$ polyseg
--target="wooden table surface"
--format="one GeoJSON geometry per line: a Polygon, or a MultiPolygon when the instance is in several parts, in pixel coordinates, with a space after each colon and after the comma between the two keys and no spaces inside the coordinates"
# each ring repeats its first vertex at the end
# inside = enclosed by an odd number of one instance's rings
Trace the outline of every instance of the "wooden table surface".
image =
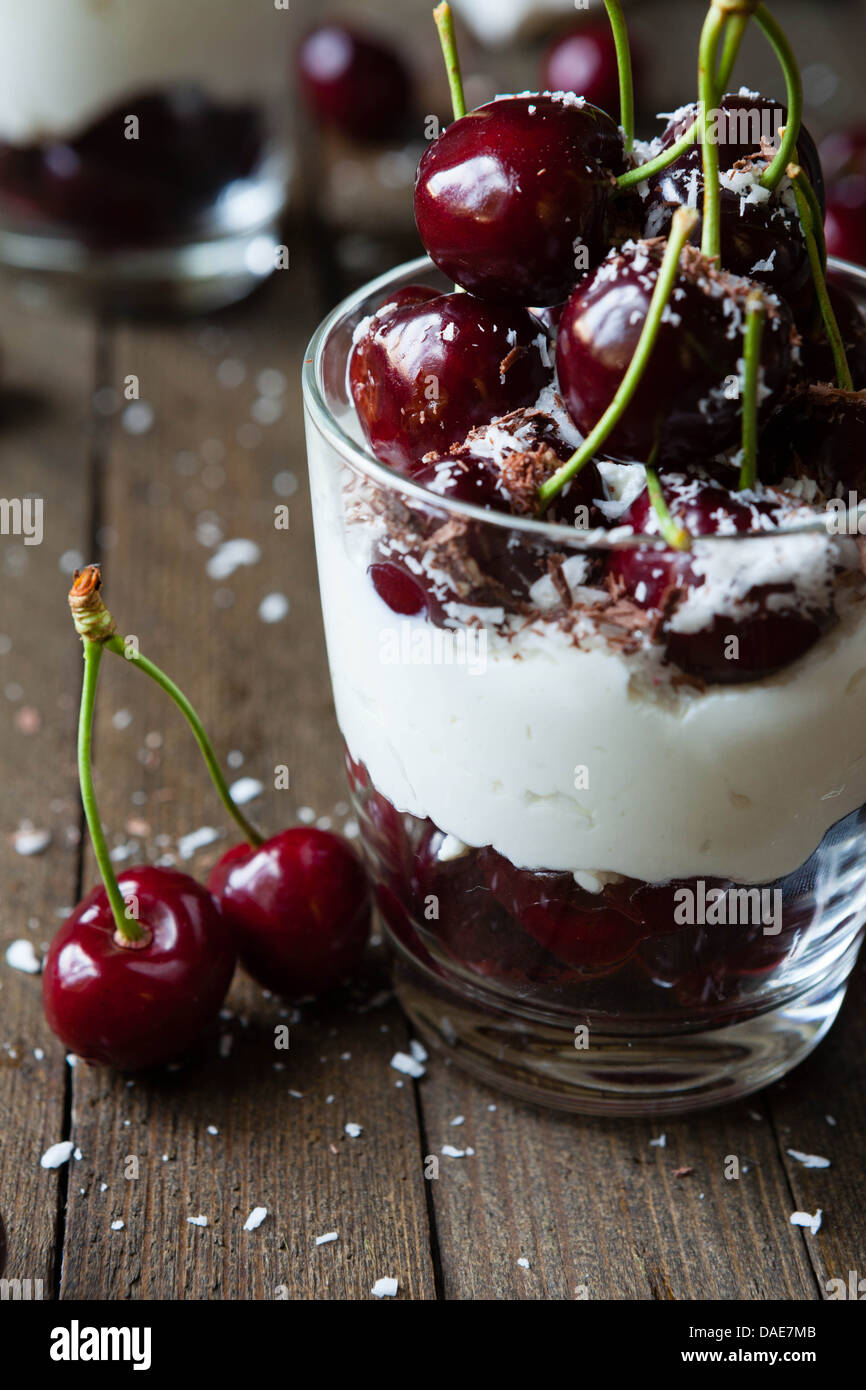
{"type": "MultiPolygon", "coordinates": [[[[45,540],[38,547],[0,536],[0,764],[5,795],[0,813],[0,1278],[41,1280],[44,1298],[367,1299],[377,1278],[395,1276],[401,1299],[824,1299],[828,1280],[866,1271],[863,1154],[866,1137],[866,972],[860,967],[838,1024],[814,1056],[786,1080],[737,1107],[664,1122],[581,1119],[531,1109],[488,1090],[434,1057],[419,1082],[397,1074],[389,1060],[409,1043],[407,1023],[389,995],[380,946],[371,947],[368,971],[347,997],[290,1011],[237,974],[219,1029],[180,1067],[135,1080],[69,1063],[42,1018],[39,979],[4,964],[6,946],[24,937],[41,953],[68,907],[96,880],[95,861],[83,842],[74,762],[81,656],[65,602],[72,565],[99,559],[118,626],[174,676],[198,706],[223,759],[267,788],[251,810],[272,830],[302,814],[341,829],[349,817],[319,613],[298,381],[305,345],[318,318],[344,288],[320,227],[306,225],[290,231],[292,268],[249,303],[201,323],[116,324],[58,310],[11,289],[0,300],[7,394],[0,443],[1,494],[45,498],[45,540]],[[220,538],[254,540],[260,559],[219,580],[205,569],[220,538]],[[16,851],[16,832],[27,824],[52,836],[45,852],[27,858],[16,851]],[[68,1137],[76,1156],[57,1171],[40,1167],[42,1152],[68,1137]],[[259,605],[272,593],[289,601],[281,621],[263,622],[259,605]],[[790,1213],[823,1210],[818,1234],[790,1225],[790,1213]],[[141,402],[131,406],[121,394],[127,377],[139,378],[141,402]],[[826,1169],[807,1169],[790,1150],[830,1158],[826,1169]],[[290,530],[274,529],[273,507],[289,503],[290,530]],[[289,766],[291,789],[273,790],[275,766],[289,766]],[[275,1028],[290,1023],[290,1050],[275,1050],[275,1028]],[[257,1231],[242,1230],[254,1206],[269,1212],[257,1231]],[[425,1156],[440,1156],[439,1179],[425,1180],[425,1156]],[[442,1157],[447,1144],[467,1151],[463,1158],[442,1157]]],[[[209,825],[221,835],[183,865],[202,876],[232,836],[184,723],[158,690],[119,660],[103,663],[95,739],[97,792],[111,841],[130,862],[178,854],[179,838],[209,825]]]]}

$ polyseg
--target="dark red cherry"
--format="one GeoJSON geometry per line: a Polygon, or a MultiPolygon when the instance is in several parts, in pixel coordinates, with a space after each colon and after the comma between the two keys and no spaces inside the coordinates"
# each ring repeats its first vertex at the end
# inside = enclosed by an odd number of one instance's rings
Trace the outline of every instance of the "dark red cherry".
{"type": "Polygon", "coordinates": [[[861,265],[866,265],[866,175],[853,174],[828,185],[826,214],[824,228],[827,250],[830,255],[861,265]]]}
{"type": "MultiPolygon", "coordinates": [[[[757,93],[740,92],[724,94],[720,103],[720,114],[716,129],[720,171],[729,171],[738,163],[760,153],[762,138],[773,140],[779,127],[785,124],[787,113],[784,106],[757,93]]],[[[806,127],[801,125],[796,142],[799,160],[811,183],[822,207],[824,199],[824,181],[821,161],[814,141],[806,127]]],[[[660,139],[661,148],[668,148],[680,138],[692,123],[697,113],[697,106],[692,103],[682,108],[671,117],[660,139]]],[[[697,170],[702,176],[702,156],[700,144],[695,144],[668,169],[697,170]]]]}
{"type": "Polygon", "coordinates": [[[322,122],[334,126],[351,139],[378,141],[401,133],[413,108],[412,79],[400,55],[390,46],[375,37],[346,24],[332,22],[312,30],[302,41],[298,50],[297,63],[301,86],[310,108],[322,122]]]}
{"type": "Polygon", "coordinates": [[[615,122],[605,113],[575,97],[563,94],[500,98],[455,121],[425,152],[419,164],[415,192],[415,216],[421,238],[432,259],[450,278],[480,297],[520,304],[551,305],[565,299],[585,269],[597,263],[606,249],[606,219],[612,199],[612,175],[624,171],[622,136],[615,122]]]}
{"type": "Polygon", "coordinates": [[[428,588],[406,568],[405,563],[397,561],[377,561],[369,566],[369,577],[378,595],[392,611],[402,616],[412,616],[427,612],[431,596],[428,588]]]}
{"type": "Polygon", "coordinates": [[[210,872],[209,885],[236,937],[240,960],[249,973],[264,987],[291,998],[317,993],[334,987],[357,966],[368,936],[370,920],[370,891],[362,864],[348,842],[335,834],[311,827],[297,827],[280,832],[257,849],[241,844],[229,851],[210,872]]]}
{"type": "MultiPolygon", "coordinates": [[[[671,298],[647,366],[633,398],[604,444],[605,452],[617,459],[647,461],[656,449],[659,463],[686,465],[724,450],[741,437],[741,406],[738,387],[743,345],[743,303],[751,284],[721,272],[707,273],[707,264],[697,252],[686,247],[671,298]]],[[[663,241],[639,242],[613,254],[575,290],[561,318],[557,342],[557,368],[561,392],[567,408],[578,429],[587,435],[610,405],[635,352],[647,313],[664,249],[663,241]]],[[[791,315],[785,306],[767,301],[767,322],[762,341],[762,383],[767,392],[761,407],[766,412],[785,383],[790,361],[791,315]]]]}
{"type": "Polygon", "coordinates": [[[849,492],[854,492],[859,500],[866,496],[866,390],[849,393],[828,385],[801,388],[781,405],[769,421],[761,436],[759,472],[770,482],[780,482],[785,477],[813,479],[827,498],[843,497],[847,505],[849,492]]]}
{"type": "MultiPolygon", "coordinates": [[[[575,25],[554,39],[544,55],[542,71],[542,84],[545,90],[573,92],[604,111],[617,112],[619,103],[619,86],[616,50],[610,25],[606,22],[575,25]]],[[[635,56],[633,51],[632,60],[635,69],[635,56]]]]}
{"type": "MultiPolygon", "coordinates": [[[[752,191],[747,170],[734,169],[737,164],[759,154],[761,129],[770,137],[786,113],[784,108],[760,96],[727,94],[719,106],[723,116],[718,125],[720,170],[729,173],[730,185],[722,188],[720,214],[721,266],[738,275],[753,278],[789,302],[799,320],[811,308],[814,296],[807,251],[796,212],[778,191],[771,195],[752,191]]],[[[683,203],[701,210],[703,197],[703,176],[701,146],[696,144],[650,181],[650,192],[645,206],[647,235],[666,234],[674,210],[683,203]]],[[[802,127],[797,152],[823,207],[824,187],[817,151],[808,131],[802,127]]],[[[684,133],[693,119],[697,108],[692,104],[676,114],[661,137],[662,147],[669,147],[684,133]]],[[[695,245],[701,241],[701,218],[690,237],[695,245]]],[[[760,164],[752,176],[755,181],[764,166],[760,164]]]]}
{"type": "Polygon", "coordinates": [[[534,939],[560,961],[566,962],[582,975],[605,973],[626,960],[635,949],[643,933],[639,924],[609,905],[603,894],[592,894],[579,887],[572,874],[520,869],[491,849],[485,852],[485,869],[488,885],[494,895],[534,939]]]}
{"type": "Polygon", "coordinates": [[[440,497],[447,497],[463,503],[471,503],[491,510],[510,511],[509,499],[502,489],[502,473],[492,460],[474,455],[467,450],[462,450],[426,463],[413,474],[413,481],[440,497]]]}
{"type": "Polygon", "coordinates": [[[391,308],[388,304],[373,317],[353,348],[349,371],[351,391],[364,430],[374,454],[385,463],[410,475],[430,452],[441,454],[464,440],[471,428],[534,401],[552,376],[541,350],[546,347],[543,332],[526,310],[507,305],[488,303],[461,292],[391,308]]]}
{"type": "MultiPolygon", "coordinates": [[[[658,611],[666,659],[689,673],[711,683],[738,684],[764,677],[792,663],[807,651],[834,620],[829,596],[814,606],[802,598],[792,581],[758,582],[724,603],[724,609],[700,625],[677,625],[676,615],[682,603],[706,582],[700,553],[640,547],[616,550],[609,556],[607,577],[616,592],[623,592],[641,607],[658,611]]],[[[747,499],[707,480],[664,475],[660,481],[670,513],[695,537],[773,530],[773,504],[768,500],[747,499]]],[[[658,534],[658,524],[646,491],[638,497],[620,520],[640,534],[658,534]]],[[[741,551],[743,567],[748,564],[749,550],[741,551]]],[[[742,546],[760,543],[743,540],[742,546]]]]}
{"type": "Polygon", "coordinates": [[[114,920],[103,886],[93,890],[65,921],[50,946],[43,974],[43,1001],[47,1022],[68,1050],[87,1061],[129,1070],[145,1068],[180,1057],[216,1016],[230,984],[235,964],[235,946],[230,928],[211,894],[190,876],[168,869],[148,866],[128,869],[118,880],[122,894],[149,935],[142,946],[118,945],[114,920]]]}
{"type": "MultiPolygon", "coordinates": [[[[828,282],[828,292],[841,335],[855,391],[866,387],[866,319],[851,295],[831,282],[828,282]]],[[[836,383],[836,368],[819,312],[809,330],[803,333],[800,348],[802,371],[807,382],[836,383]]]]}

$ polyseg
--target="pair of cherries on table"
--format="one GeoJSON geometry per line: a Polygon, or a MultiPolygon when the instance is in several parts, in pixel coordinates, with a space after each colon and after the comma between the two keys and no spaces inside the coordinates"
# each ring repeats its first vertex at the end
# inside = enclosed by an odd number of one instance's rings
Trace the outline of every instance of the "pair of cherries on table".
{"type": "Polygon", "coordinates": [[[76,627],[84,643],[84,679],[79,726],[79,771],[85,815],[103,882],[76,907],[53,939],[43,968],[43,1002],[48,1023],[70,1052],[88,1062],[136,1070],[174,1059],[187,1050],[219,1012],[239,959],[261,986],[294,999],[324,991],[339,984],[359,962],[370,928],[370,894],[365,872],[356,853],[345,839],[319,827],[295,826],[266,840],[249,824],[232,797],[195,710],[170,679],[137,651],[130,657],[100,596],[101,577],[97,566],[76,573],[69,599],[76,627]],[[212,869],[207,888],[188,874],[161,865],[134,867],[115,877],[94,794],[91,765],[92,724],[98,672],[105,649],[134,662],[172,698],[192,728],[220,798],[248,840],[231,848],[212,869]]]}
{"type": "Polygon", "coordinates": [[[125,902],[134,901],[144,935],[137,943],[119,940],[104,886],[93,889],[65,921],[51,944],[43,972],[43,1002],[49,1025],[71,1053],[87,1061],[135,1071],[181,1057],[216,1017],[231,982],[238,957],[250,975],[269,991],[294,999],[332,989],[356,967],[369,934],[370,898],[366,876],[357,855],[343,838],[311,826],[286,829],[256,848],[241,843],[233,847],[212,870],[206,887],[188,874],[160,866],[131,867],[117,878],[125,902]]]}

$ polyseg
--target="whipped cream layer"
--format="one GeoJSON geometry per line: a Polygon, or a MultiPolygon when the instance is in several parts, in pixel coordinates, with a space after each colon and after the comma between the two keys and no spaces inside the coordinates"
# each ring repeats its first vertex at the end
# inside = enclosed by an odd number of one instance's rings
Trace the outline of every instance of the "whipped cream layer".
{"type": "Polygon", "coordinates": [[[684,877],[717,876],[743,883],[763,883],[793,871],[812,853],[829,827],[866,801],[866,604],[849,602],[840,622],[805,658],[771,678],[747,685],[711,687],[703,693],[670,680],[671,667],[653,669],[651,656],[621,654],[605,644],[578,649],[555,622],[514,620],[508,633],[488,623],[484,657],[476,646],[452,663],[428,659],[436,630],[424,620],[396,615],[380,600],[366,574],[373,532],[367,523],[345,519],[329,448],[311,425],[308,429],[320,584],[338,720],[352,756],[366,765],[375,786],[399,811],[430,818],[445,834],[472,847],[491,845],[519,867],[588,874],[615,873],[655,882],[684,877]]]}
{"type": "Polygon", "coordinates": [[[286,83],[292,10],[277,9],[269,0],[0,0],[0,139],[20,146],[74,135],[124,98],[181,83],[201,84],[214,97],[228,102],[271,95],[286,83]]]}

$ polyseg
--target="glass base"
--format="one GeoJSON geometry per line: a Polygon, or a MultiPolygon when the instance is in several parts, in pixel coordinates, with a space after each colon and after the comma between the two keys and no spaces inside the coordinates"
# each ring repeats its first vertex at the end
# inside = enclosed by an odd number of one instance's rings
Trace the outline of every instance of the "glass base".
{"type": "Polygon", "coordinates": [[[856,938],[830,971],[813,988],[782,1005],[721,1028],[672,1033],[608,1031],[604,1020],[577,1019],[572,1023],[533,1004],[521,1011],[461,978],[449,979],[438,964],[435,970],[409,953],[383,922],[392,955],[392,972],[398,1000],[426,1044],[481,1080],[525,1101],[575,1113],[626,1116],[674,1114],[704,1109],[741,1099],[783,1076],[805,1058],[825,1036],[839,1012],[859,944],[856,938]],[[588,1047],[580,1047],[586,1024],[588,1047]]]}
{"type": "Polygon", "coordinates": [[[281,242],[276,219],[254,228],[207,237],[181,244],[112,250],[91,250],[75,239],[50,234],[20,233],[0,227],[0,265],[30,290],[64,302],[114,313],[208,313],[245,298],[275,270],[281,242]]]}

